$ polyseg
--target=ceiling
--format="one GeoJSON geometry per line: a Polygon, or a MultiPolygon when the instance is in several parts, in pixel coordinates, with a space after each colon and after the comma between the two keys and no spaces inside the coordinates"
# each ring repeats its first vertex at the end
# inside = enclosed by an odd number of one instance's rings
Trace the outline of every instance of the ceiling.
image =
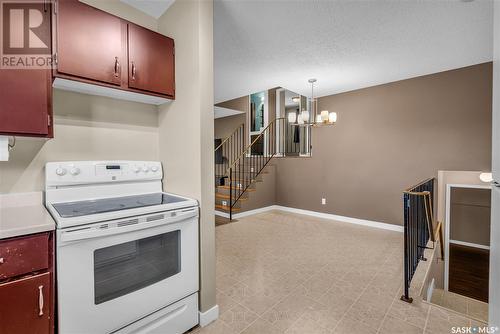
{"type": "Polygon", "coordinates": [[[214,6],[215,101],[220,102],[277,86],[285,87],[304,95],[310,96],[309,78],[318,78],[314,91],[318,97],[485,62],[492,60],[493,2],[489,0],[407,1],[380,0],[376,1],[329,1],[307,0],[296,1],[260,0],[249,1],[235,0],[216,0],[214,6]]]}
{"type": "Polygon", "coordinates": [[[169,7],[173,4],[175,0],[120,0],[120,1],[129,5],[157,19],[163,15],[169,7]]]}
{"type": "Polygon", "coordinates": [[[242,111],[226,108],[215,106],[214,109],[214,119],[221,118],[245,113],[242,111]]]}

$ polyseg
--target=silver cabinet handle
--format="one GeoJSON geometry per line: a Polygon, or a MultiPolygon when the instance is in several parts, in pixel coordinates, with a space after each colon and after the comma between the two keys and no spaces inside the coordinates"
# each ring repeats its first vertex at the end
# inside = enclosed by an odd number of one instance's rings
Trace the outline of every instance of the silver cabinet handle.
{"type": "Polygon", "coordinates": [[[119,76],[120,68],[120,63],[118,57],[115,57],[115,63],[114,72],[114,76],[117,77],[119,76]]]}
{"type": "Polygon", "coordinates": [[[38,287],[39,291],[39,314],[37,315],[42,316],[44,314],[43,311],[44,304],[43,291],[43,285],[41,285],[38,287]]]}
{"type": "Polygon", "coordinates": [[[132,68],[132,80],[135,80],[136,78],[136,67],[134,62],[131,62],[132,68]]]}

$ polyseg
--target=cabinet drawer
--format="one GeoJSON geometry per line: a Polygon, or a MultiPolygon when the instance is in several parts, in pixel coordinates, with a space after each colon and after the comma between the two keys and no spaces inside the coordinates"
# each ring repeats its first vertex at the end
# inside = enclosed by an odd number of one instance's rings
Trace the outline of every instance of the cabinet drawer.
{"type": "Polygon", "coordinates": [[[49,233],[45,234],[36,235],[1,241],[0,242],[0,280],[9,278],[49,268],[49,233]]]}

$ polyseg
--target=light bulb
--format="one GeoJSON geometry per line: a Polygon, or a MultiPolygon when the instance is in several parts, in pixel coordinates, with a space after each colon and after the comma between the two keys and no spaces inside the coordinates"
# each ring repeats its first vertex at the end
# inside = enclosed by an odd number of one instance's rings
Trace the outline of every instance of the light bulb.
{"type": "Polygon", "coordinates": [[[322,112],[321,110],[321,117],[323,122],[327,122],[329,118],[329,112],[327,110],[323,110],[322,112]]]}
{"type": "Polygon", "coordinates": [[[330,113],[329,114],[329,123],[335,123],[337,120],[337,114],[336,112],[332,112],[330,113]]]}
{"type": "Polygon", "coordinates": [[[479,177],[482,182],[489,183],[493,181],[492,173],[491,172],[489,173],[483,173],[485,172],[481,173],[479,177]]]}
{"type": "Polygon", "coordinates": [[[288,122],[291,123],[295,123],[297,119],[297,114],[294,112],[289,112],[288,115],[288,122]]]}
{"type": "Polygon", "coordinates": [[[316,123],[322,123],[322,119],[321,115],[317,114],[319,115],[316,115],[316,123]]]}
{"type": "Polygon", "coordinates": [[[303,110],[301,113],[302,119],[305,123],[306,120],[308,123],[310,115],[308,110],[303,110]]]}
{"type": "Polygon", "coordinates": [[[302,114],[299,114],[298,116],[297,123],[301,125],[304,124],[304,120],[302,116],[302,114]]]}

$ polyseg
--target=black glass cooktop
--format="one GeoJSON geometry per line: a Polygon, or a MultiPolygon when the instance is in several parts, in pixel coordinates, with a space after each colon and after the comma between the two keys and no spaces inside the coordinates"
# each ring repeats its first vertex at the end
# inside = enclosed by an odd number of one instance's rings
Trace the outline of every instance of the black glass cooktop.
{"type": "Polygon", "coordinates": [[[183,198],[162,193],[156,193],[152,194],[148,194],[111,198],[62,203],[53,204],[53,206],[61,217],[67,218],[96,214],[131,209],[166,204],[182,202],[187,200],[183,198]]]}

